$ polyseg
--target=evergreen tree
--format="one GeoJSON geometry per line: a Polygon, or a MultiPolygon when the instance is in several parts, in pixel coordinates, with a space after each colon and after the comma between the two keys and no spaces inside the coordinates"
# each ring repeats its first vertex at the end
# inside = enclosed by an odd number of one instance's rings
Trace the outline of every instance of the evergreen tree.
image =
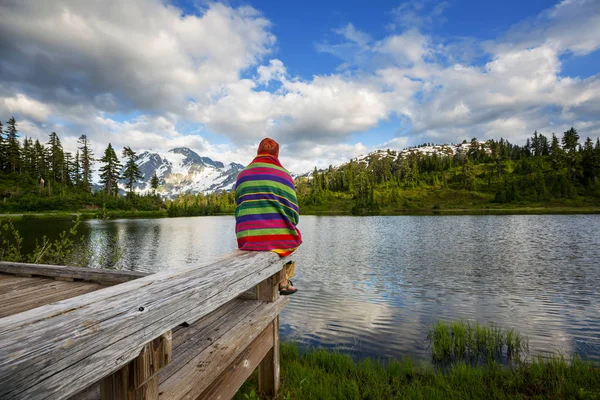
{"type": "Polygon", "coordinates": [[[475,174],[471,165],[468,157],[466,157],[463,165],[461,177],[462,182],[463,186],[466,190],[473,190],[475,183],[475,174]]]}
{"type": "Polygon", "coordinates": [[[564,132],[563,136],[562,141],[563,148],[566,153],[571,153],[576,151],[579,141],[579,136],[576,130],[572,126],[568,131],[564,132]]]}
{"type": "Polygon", "coordinates": [[[136,162],[137,160],[137,154],[129,147],[127,146],[123,148],[122,155],[127,159],[123,173],[123,177],[126,181],[126,183],[130,196],[133,195],[133,187],[137,180],[141,179],[142,177],[139,167],[136,162]]]}
{"type": "Polygon", "coordinates": [[[40,144],[39,140],[36,140],[33,150],[34,161],[33,162],[34,165],[33,170],[33,177],[39,182],[40,179],[46,179],[47,178],[46,174],[47,170],[46,159],[45,155],[46,153],[44,146],[40,144]]]}
{"type": "Polygon", "coordinates": [[[20,152],[21,154],[20,144],[18,140],[18,132],[15,119],[12,116],[7,123],[6,136],[6,152],[7,158],[8,170],[12,172],[20,172],[20,152]]]}
{"type": "Polygon", "coordinates": [[[23,142],[22,158],[21,163],[22,168],[22,172],[27,174],[35,178],[35,159],[33,143],[30,138],[25,138],[23,142]]]}
{"type": "Polygon", "coordinates": [[[117,182],[120,177],[119,172],[122,167],[110,142],[104,153],[104,155],[99,161],[105,164],[99,169],[101,182],[103,189],[107,194],[116,196],[118,193],[118,187],[117,182]]]}
{"type": "Polygon", "coordinates": [[[49,136],[49,140],[47,144],[48,156],[48,164],[51,176],[52,179],[56,182],[63,182],[64,156],[63,149],[58,136],[55,132],[51,132],[49,136]]]}
{"type": "Polygon", "coordinates": [[[75,186],[80,187],[82,184],[81,166],[79,149],[77,150],[72,170],[72,178],[71,176],[72,181],[75,186]]]}
{"type": "Polygon", "coordinates": [[[553,132],[552,136],[552,140],[550,150],[550,158],[552,167],[555,171],[559,171],[563,166],[564,153],[555,134],[553,132]]]}
{"type": "Polygon", "coordinates": [[[568,131],[564,132],[562,140],[563,148],[565,152],[565,156],[570,172],[571,180],[575,180],[578,174],[578,166],[580,158],[580,154],[577,150],[579,140],[579,136],[576,130],[572,126],[568,131]]]}
{"type": "Polygon", "coordinates": [[[583,174],[584,182],[587,185],[596,183],[595,170],[596,156],[593,141],[588,137],[585,142],[583,147],[582,156],[582,170],[583,174]]]}
{"type": "Polygon", "coordinates": [[[156,190],[158,189],[159,185],[159,180],[156,174],[156,172],[155,171],[151,179],[150,184],[153,191],[153,195],[156,195],[156,190]]]}
{"type": "Polygon", "coordinates": [[[3,171],[7,169],[7,153],[6,144],[3,126],[2,122],[0,120],[0,171],[3,171]]]}
{"type": "Polygon", "coordinates": [[[74,164],[73,157],[70,152],[65,152],[64,155],[63,171],[61,179],[62,184],[65,185],[72,186],[73,184],[72,175],[73,177],[74,164]]]}
{"type": "Polygon", "coordinates": [[[85,192],[91,193],[92,185],[93,161],[94,163],[93,153],[90,148],[90,144],[88,139],[86,135],[81,135],[78,141],[80,145],[79,150],[81,151],[80,155],[79,160],[81,171],[81,185],[85,192]]]}

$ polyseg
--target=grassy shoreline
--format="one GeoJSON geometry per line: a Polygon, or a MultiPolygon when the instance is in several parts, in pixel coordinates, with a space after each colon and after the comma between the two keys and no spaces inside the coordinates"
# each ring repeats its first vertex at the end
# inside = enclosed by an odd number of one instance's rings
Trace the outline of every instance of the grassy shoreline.
{"type": "MultiPolygon", "coordinates": [[[[416,362],[409,357],[381,359],[368,358],[358,361],[354,360],[348,355],[333,351],[315,348],[303,351],[294,343],[281,343],[281,395],[277,398],[288,399],[460,399],[561,399],[566,398],[589,399],[600,399],[600,363],[582,360],[576,356],[569,360],[560,355],[547,358],[529,358],[528,340],[512,329],[503,329],[495,325],[481,325],[467,321],[451,322],[438,321],[432,326],[427,337],[431,351],[431,363],[416,362]]],[[[256,371],[238,392],[234,399],[260,399],[257,393],[257,376],[256,371]]]]}
{"type": "Polygon", "coordinates": [[[79,216],[82,219],[100,219],[143,218],[168,218],[167,210],[153,211],[123,210],[106,210],[108,211],[98,210],[91,211],[85,210],[71,212],[59,211],[33,212],[13,213],[0,213],[0,220],[4,220],[8,219],[15,220],[41,220],[64,219],[72,219],[79,216]]]}
{"type": "MultiPolygon", "coordinates": [[[[560,357],[548,359],[535,359],[507,367],[494,362],[476,366],[463,362],[457,362],[443,369],[423,363],[418,363],[407,357],[397,360],[392,359],[384,363],[379,360],[367,359],[356,362],[350,356],[327,350],[315,349],[301,353],[294,343],[281,343],[281,399],[391,399],[395,398],[416,399],[555,399],[571,398],[578,399],[600,399],[600,364],[574,358],[570,360],[560,357]]],[[[258,399],[256,372],[242,387],[233,399],[258,399]]]]}
{"type": "MultiPolygon", "coordinates": [[[[525,207],[503,208],[497,207],[491,208],[455,208],[423,209],[399,209],[385,210],[375,213],[366,213],[365,216],[423,216],[442,215],[446,216],[455,215],[553,215],[588,214],[600,214],[600,207],[562,207],[525,207]]],[[[84,210],[70,212],[58,211],[11,213],[0,213],[0,219],[24,220],[33,219],[70,219],[78,216],[82,219],[110,219],[133,218],[181,218],[179,217],[169,217],[166,210],[154,211],[118,210],[102,211],[91,211],[84,210]]],[[[302,215],[329,216],[352,216],[351,211],[317,210],[310,209],[302,211],[302,215]]],[[[233,213],[219,213],[213,215],[233,215],[233,213]]]]}

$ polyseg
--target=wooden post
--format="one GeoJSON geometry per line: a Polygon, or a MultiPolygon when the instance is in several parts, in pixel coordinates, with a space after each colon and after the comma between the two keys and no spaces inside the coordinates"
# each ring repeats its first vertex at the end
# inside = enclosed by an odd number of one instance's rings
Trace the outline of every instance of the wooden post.
{"type": "Polygon", "coordinates": [[[158,374],[159,370],[171,362],[172,352],[172,333],[169,331],[160,337],[145,345],[139,355],[128,364],[116,372],[102,380],[100,386],[100,396],[101,400],[158,400],[159,396],[158,385],[158,374]]]}
{"type": "Polygon", "coordinates": [[[266,355],[259,365],[259,374],[258,378],[259,388],[259,392],[274,397],[278,395],[280,387],[280,357],[279,334],[279,316],[277,316],[273,322],[272,326],[273,332],[273,346],[266,355]]]}
{"type": "MultiPolygon", "coordinates": [[[[280,357],[279,334],[279,315],[273,321],[272,325],[273,333],[273,343],[272,347],[258,366],[258,373],[259,392],[273,397],[277,396],[279,392],[280,382],[280,357]]],[[[257,285],[256,290],[257,299],[269,302],[275,301],[279,296],[279,284],[285,277],[285,268],[257,285]]]]}

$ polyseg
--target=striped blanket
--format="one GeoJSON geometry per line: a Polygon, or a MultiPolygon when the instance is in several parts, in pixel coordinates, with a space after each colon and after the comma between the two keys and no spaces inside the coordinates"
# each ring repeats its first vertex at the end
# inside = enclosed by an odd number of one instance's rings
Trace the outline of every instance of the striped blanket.
{"type": "Polygon", "coordinates": [[[238,175],[235,189],[236,205],[235,215],[236,221],[236,235],[239,249],[251,251],[274,251],[283,257],[292,253],[302,242],[300,231],[296,227],[299,220],[299,212],[294,183],[288,171],[283,168],[275,156],[260,154],[243,170],[238,175]]]}

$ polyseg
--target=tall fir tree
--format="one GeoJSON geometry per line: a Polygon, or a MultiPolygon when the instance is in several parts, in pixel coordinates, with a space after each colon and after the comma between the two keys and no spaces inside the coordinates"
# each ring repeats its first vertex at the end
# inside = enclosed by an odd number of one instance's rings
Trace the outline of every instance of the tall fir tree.
{"type": "Polygon", "coordinates": [[[137,157],[136,153],[129,147],[127,146],[123,148],[122,154],[126,159],[125,170],[124,168],[123,177],[126,181],[127,186],[129,195],[133,195],[133,189],[134,185],[138,180],[142,178],[142,175],[137,164],[137,157]]]}
{"type": "Polygon", "coordinates": [[[82,183],[81,170],[80,155],[79,150],[78,148],[74,161],[72,171],[72,178],[71,178],[74,185],[78,187],[81,187],[82,183]]]}
{"type": "Polygon", "coordinates": [[[6,134],[6,150],[7,158],[8,170],[12,172],[20,172],[20,160],[21,154],[20,144],[18,138],[18,134],[17,125],[14,117],[11,117],[7,123],[6,134]]]}
{"type": "Polygon", "coordinates": [[[150,181],[150,185],[153,191],[153,195],[156,195],[156,190],[158,189],[159,185],[160,184],[159,179],[156,174],[156,172],[155,171],[150,181]]]}
{"type": "Polygon", "coordinates": [[[61,181],[63,185],[69,186],[73,186],[72,175],[73,177],[74,162],[72,154],[69,152],[64,152],[64,158],[62,174],[61,181]]]}
{"type": "Polygon", "coordinates": [[[120,177],[119,172],[122,166],[111,144],[109,143],[107,148],[104,153],[104,156],[98,160],[105,165],[99,168],[101,183],[106,194],[116,196],[118,193],[118,187],[117,183],[120,177]]]}
{"type": "Polygon", "coordinates": [[[33,176],[36,180],[44,179],[45,180],[47,179],[46,172],[47,174],[46,155],[46,151],[43,145],[36,139],[33,149],[33,155],[34,159],[33,164],[34,164],[33,171],[34,171],[33,176]]]}
{"type": "Polygon", "coordinates": [[[33,143],[31,139],[26,137],[23,142],[22,157],[21,162],[22,168],[22,172],[34,177],[35,173],[35,160],[33,143]]]}
{"type": "Polygon", "coordinates": [[[555,171],[559,171],[563,166],[564,152],[561,147],[558,139],[554,133],[552,135],[552,140],[550,148],[550,159],[552,167],[555,171]]]}
{"type": "Polygon", "coordinates": [[[52,179],[56,182],[61,183],[63,182],[64,157],[64,152],[58,136],[55,132],[51,132],[49,136],[49,140],[47,144],[48,156],[48,164],[52,179]]]}
{"type": "Polygon", "coordinates": [[[5,135],[3,125],[1,121],[0,122],[0,171],[3,171],[7,169],[7,153],[5,135]]]}
{"type": "Polygon", "coordinates": [[[592,140],[588,137],[584,143],[582,154],[582,169],[584,181],[585,185],[596,184],[595,169],[595,161],[596,156],[594,148],[594,144],[592,140]]]}
{"type": "Polygon", "coordinates": [[[92,189],[92,178],[94,158],[93,159],[94,154],[90,147],[90,143],[86,135],[81,135],[78,140],[80,153],[80,157],[79,161],[81,169],[81,186],[85,192],[90,193],[92,189]]]}

